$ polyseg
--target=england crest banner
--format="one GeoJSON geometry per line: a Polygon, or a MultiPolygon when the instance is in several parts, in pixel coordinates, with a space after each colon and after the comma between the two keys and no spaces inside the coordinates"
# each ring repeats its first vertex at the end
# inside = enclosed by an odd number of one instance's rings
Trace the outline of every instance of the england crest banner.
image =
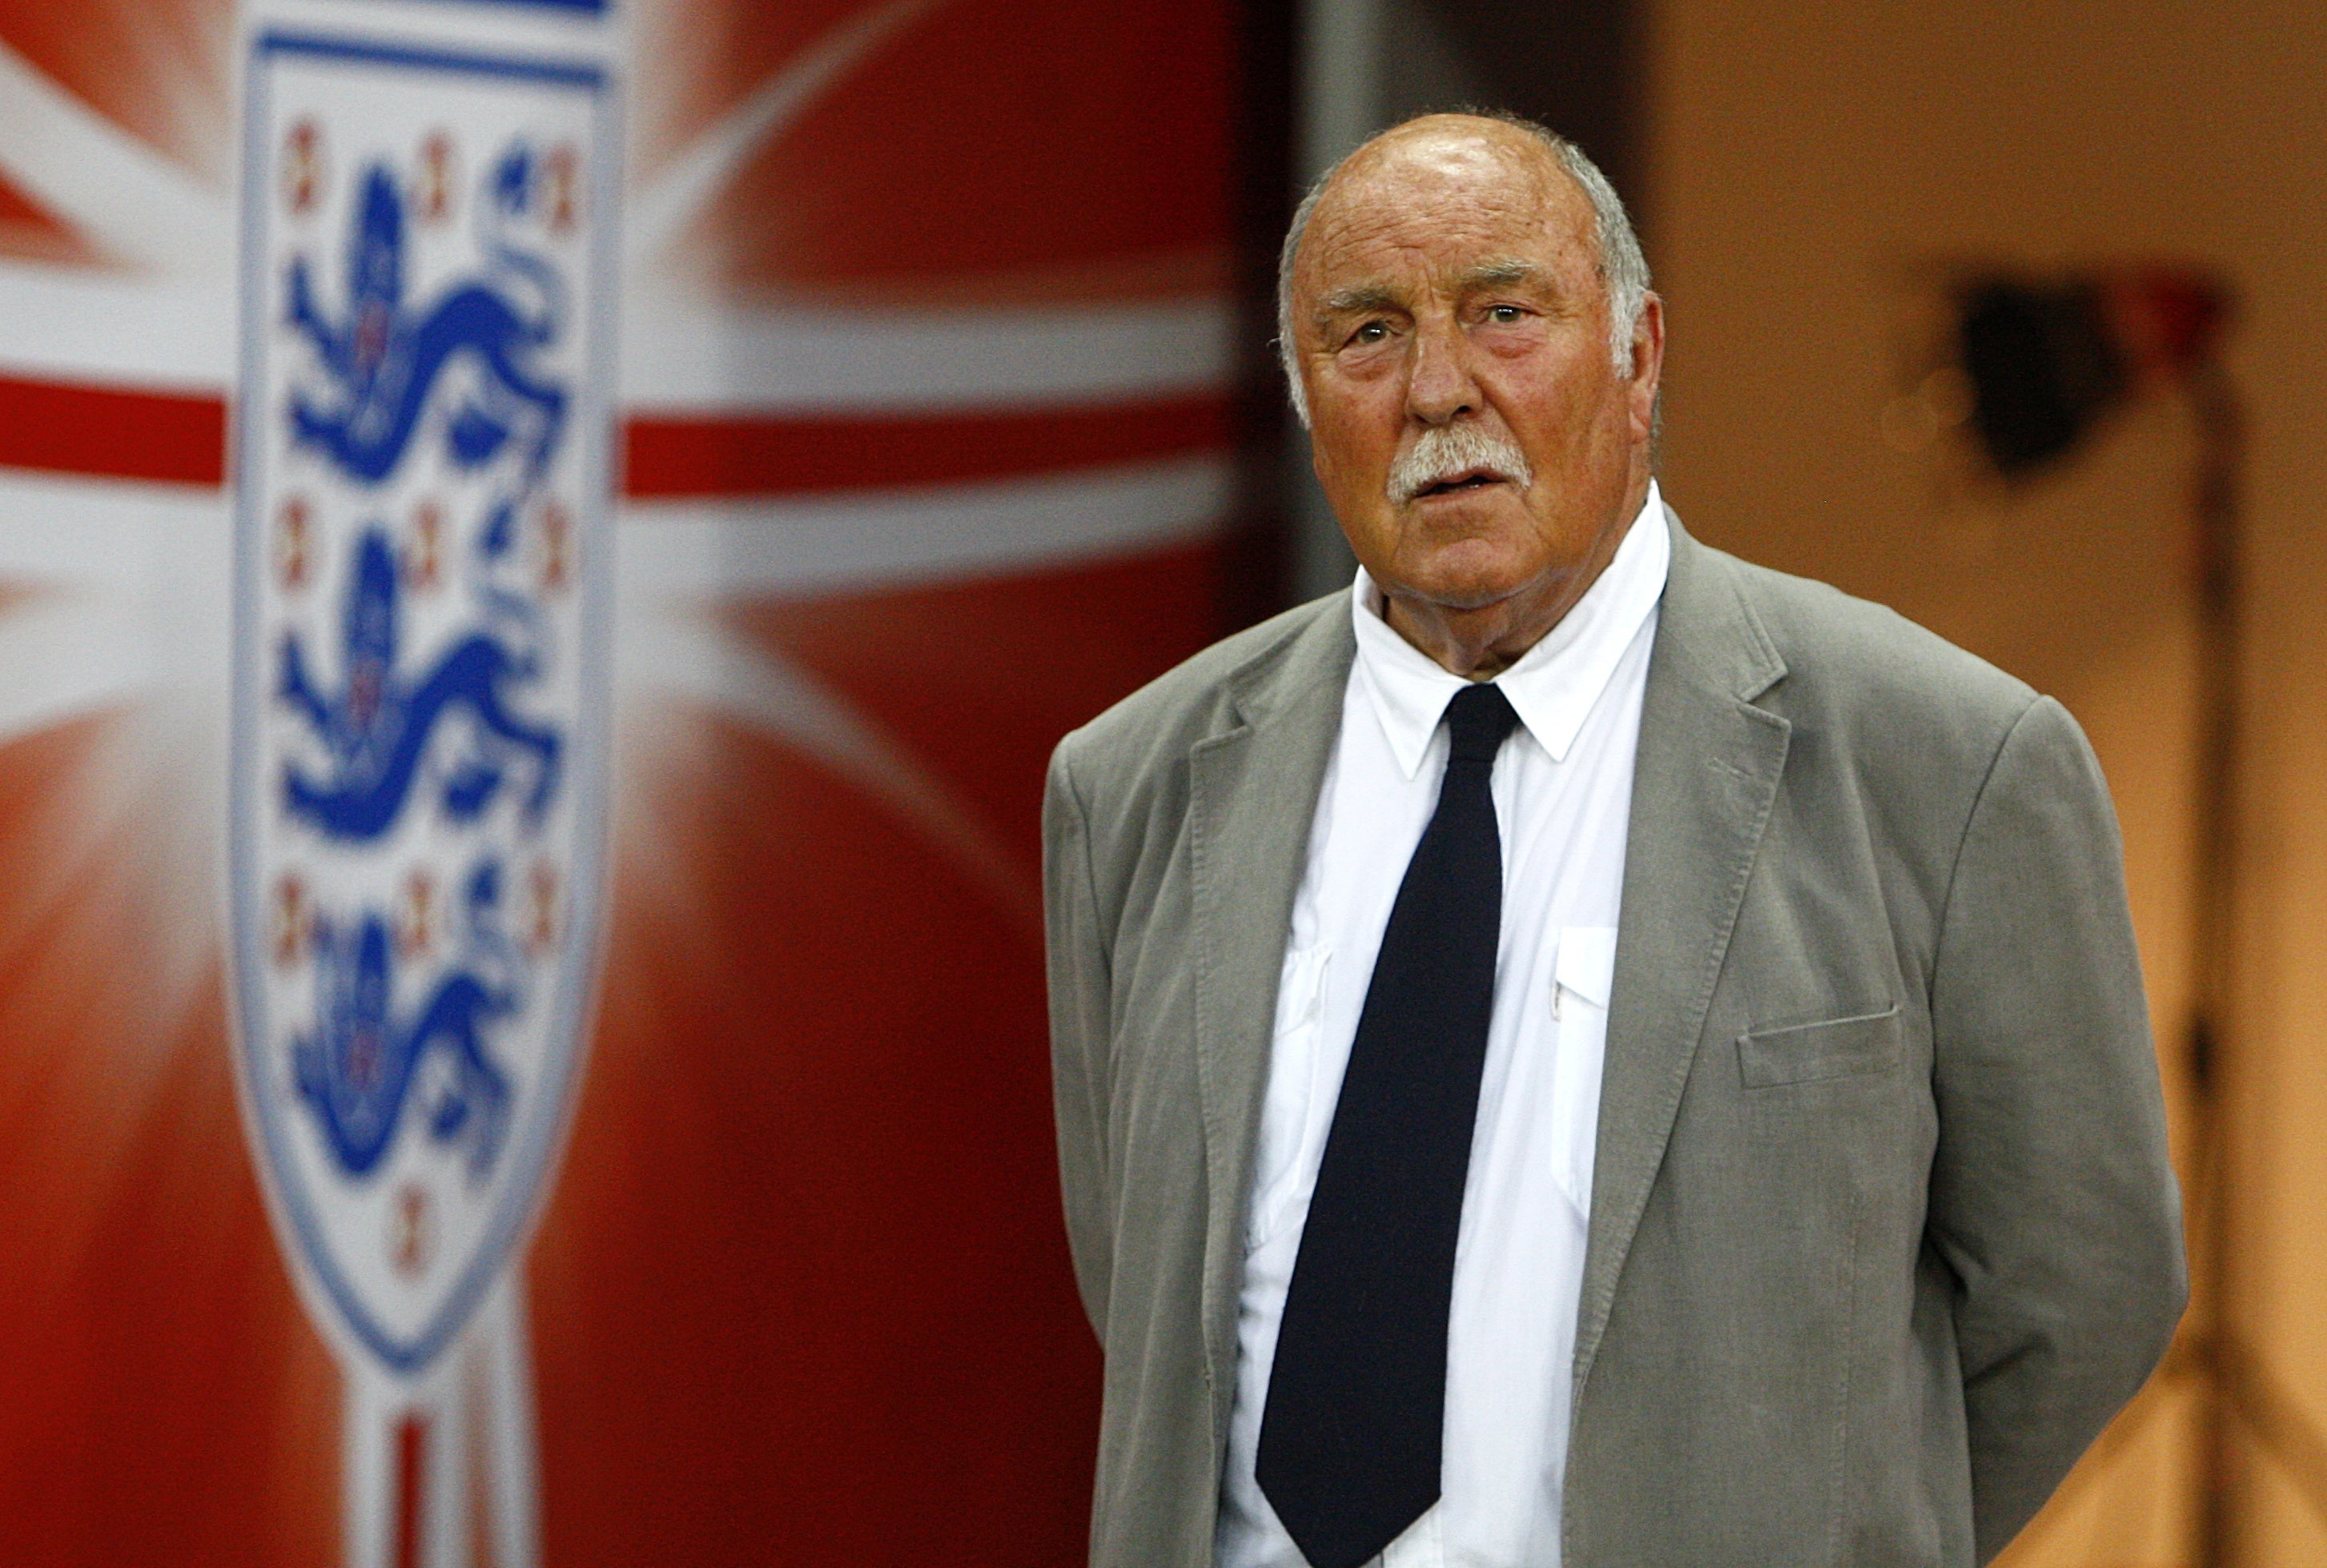
{"type": "Polygon", "coordinates": [[[922,1563],[1015,1568],[1083,1559],[1100,1373],[1058,1220],[1042,1000],[1039,800],[1055,739],[1226,630],[1254,594],[1262,499],[1240,441],[1276,415],[1239,378],[1267,334],[1238,303],[1242,8],[1014,0],[0,0],[0,1560],[94,1567],[228,1563],[254,1568],[922,1563]]]}
{"type": "Polygon", "coordinates": [[[612,309],[606,240],[618,150],[605,67],[591,58],[261,23],[252,31],[246,73],[230,863],[242,1087],[276,1218],[310,1308],[341,1358],[350,1391],[344,1460],[350,1560],[450,1563],[464,1549],[469,1448],[485,1451],[501,1561],[530,1557],[530,1396],[510,1260],[538,1209],[575,1087],[597,944],[608,728],[612,309]]]}

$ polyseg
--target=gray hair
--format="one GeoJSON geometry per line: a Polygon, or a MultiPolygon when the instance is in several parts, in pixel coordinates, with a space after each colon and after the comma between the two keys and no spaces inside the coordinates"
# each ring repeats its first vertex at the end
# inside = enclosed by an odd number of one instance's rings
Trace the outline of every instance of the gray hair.
{"type": "MultiPolygon", "coordinates": [[[[1586,195],[1594,214],[1598,275],[1609,301],[1611,360],[1621,376],[1632,369],[1633,339],[1650,285],[1650,275],[1634,229],[1622,202],[1605,175],[1577,145],[1541,125],[1510,114],[1493,111],[1463,111],[1519,129],[1541,143],[1586,195]]],[[[1293,274],[1296,256],[1315,206],[1355,151],[1329,168],[1308,190],[1296,208],[1280,253],[1277,284],[1277,349],[1293,406],[1304,428],[1310,420],[1293,336],[1293,274]]]]}

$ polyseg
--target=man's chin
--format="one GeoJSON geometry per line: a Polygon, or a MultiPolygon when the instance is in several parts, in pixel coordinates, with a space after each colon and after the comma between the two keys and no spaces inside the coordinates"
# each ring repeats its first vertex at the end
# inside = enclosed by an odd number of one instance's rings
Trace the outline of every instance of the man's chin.
{"type": "Polygon", "coordinates": [[[1456,613],[1483,611],[1523,595],[1542,583],[1546,575],[1538,561],[1512,559],[1512,552],[1486,540],[1469,540],[1429,551],[1425,558],[1398,573],[1397,583],[1381,584],[1393,596],[1422,601],[1443,611],[1456,613]]]}

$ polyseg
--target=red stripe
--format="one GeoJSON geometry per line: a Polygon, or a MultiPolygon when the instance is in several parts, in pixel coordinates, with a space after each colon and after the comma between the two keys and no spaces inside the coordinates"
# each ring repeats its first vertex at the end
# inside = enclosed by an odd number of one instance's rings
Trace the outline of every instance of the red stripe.
{"type": "Polygon", "coordinates": [[[627,429],[626,494],[653,499],[762,495],[941,483],[1006,477],[1151,459],[1232,444],[1229,402],[1220,393],[1145,404],[966,412],[919,416],[636,417],[627,429]]]}
{"type": "Polygon", "coordinates": [[[397,1568],[418,1568],[424,1557],[420,1537],[424,1511],[425,1467],[426,1462],[427,1420],[416,1413],[405,1414],[397,1426],[397,1455],[396,1539],[394,1559],[397,1568]]]}
{"type": "MultiPolygon", "coordinates": [[[[900,487],[1003,478],[1154,459],[1233,444],[1229,404],[1224,394],[1208,393],[1148,403],[945,413],[934,415],[635,417],[627,424],[625,494],[640,499],[709,498],[900,487]]],[[[219,398],[0,377],[0,466],[93,477],[219,486],[225,474],[226,403],[219,398]]]]}
{"type": "Polygon", "coordinates": [[[216,486],[224,481],[226,403],[217,397],[114,389],[90,386],[0,378],[0,465],[90,476],[216,486]]]}

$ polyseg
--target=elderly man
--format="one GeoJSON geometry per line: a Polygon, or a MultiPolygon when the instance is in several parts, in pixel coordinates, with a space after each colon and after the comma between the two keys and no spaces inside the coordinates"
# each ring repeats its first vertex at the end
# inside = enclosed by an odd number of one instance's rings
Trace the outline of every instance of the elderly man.
{"type": "Polygon", "coordinates": [[[1362,567],[1353,586],[1211,648],[1061,743],[1045,807],[1054,1070],[1067,1218],[1083,1297],[1107,1356],[1092,1561],[1118,1566],[1683,1568],[1984,1563],[2008,1542],[2156,1361],[2184,1298],[2178,1214],[2111,810],[2090,750],[2060,705],[1880,609],[1701,546],[1662,504],[1650,468],[1664,320],[1620,201],[1581,153],[1536,126],[1459,115],[1411,121],[1357,150],[1304,203],[1284,252],[1282,344],[1320,479],[1362,567]]]}

